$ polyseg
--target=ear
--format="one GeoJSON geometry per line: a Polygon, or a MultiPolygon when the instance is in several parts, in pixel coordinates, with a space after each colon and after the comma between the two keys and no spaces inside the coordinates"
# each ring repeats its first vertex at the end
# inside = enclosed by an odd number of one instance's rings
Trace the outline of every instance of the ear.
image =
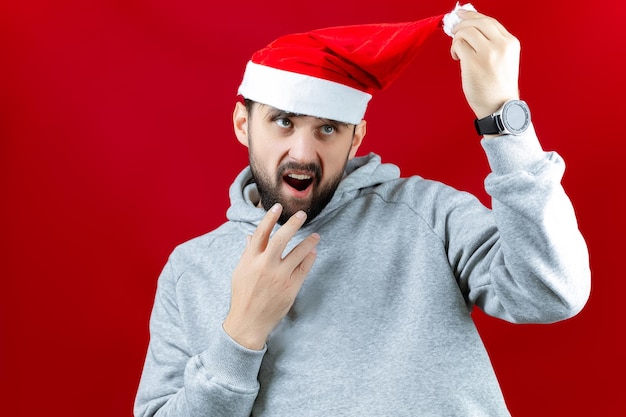
{"type": "Polygon", "coordinates": [[[233,114],[233,122],[234,132],[237,138],[240,143],[247,147],[249,146],[248,137],[248,129],[249,115],[246,106],[241,102],[237,102],[234,109],[233,114]]]}
{"type": "Polygon", "coordinates": [[[356,125],[349,154],[348,159],[354,158],[365,136],[366,132],[366,121],[362,120],[359,124],[356,125]]]}

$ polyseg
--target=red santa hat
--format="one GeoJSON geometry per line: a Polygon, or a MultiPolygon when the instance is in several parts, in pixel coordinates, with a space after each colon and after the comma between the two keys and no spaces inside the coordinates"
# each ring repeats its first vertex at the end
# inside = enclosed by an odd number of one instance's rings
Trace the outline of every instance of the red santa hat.
{"type": "Polygon", "coordinates": [[[452,26],[460,21],[455,12],[459,8],[474,10],[471,5],[460,6],[457,2],[456,8],[449,14],[436,16],[413,22],[386,24],[369,24],[326,28],[304,33],[291,34],[279,38],[254,54],[248,63],[238,93],[245,98],[271,106],[285,111],[355,124],[361,121],[374,91],[383,89],[390,85],[413,59],[428,37],[444,24],[444,31],[449,34],[452,26]]]}

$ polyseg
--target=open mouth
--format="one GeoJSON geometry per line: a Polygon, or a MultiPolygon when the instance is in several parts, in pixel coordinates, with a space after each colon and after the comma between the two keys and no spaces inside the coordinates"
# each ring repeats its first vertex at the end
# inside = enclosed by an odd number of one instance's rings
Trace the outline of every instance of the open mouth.
{"type": "Polygon", "coordinates": [[[310,175],[302,174],[290,173],[284,176],[283,175],[283,180],[290,186],[300,192],[306,190],[313,182],[313,177],[310,175]]]}

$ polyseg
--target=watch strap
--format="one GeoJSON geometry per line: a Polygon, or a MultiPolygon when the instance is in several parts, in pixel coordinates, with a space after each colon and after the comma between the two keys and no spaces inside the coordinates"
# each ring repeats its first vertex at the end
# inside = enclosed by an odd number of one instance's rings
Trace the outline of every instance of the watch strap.
{"type": "Polygon", "coordinates": [[[498,120],[499,114],[495,113],[483,118],[474,120],[475,129],[479,135],[499,134],[502,133],[502,130],[498,123],[498,120]]]}

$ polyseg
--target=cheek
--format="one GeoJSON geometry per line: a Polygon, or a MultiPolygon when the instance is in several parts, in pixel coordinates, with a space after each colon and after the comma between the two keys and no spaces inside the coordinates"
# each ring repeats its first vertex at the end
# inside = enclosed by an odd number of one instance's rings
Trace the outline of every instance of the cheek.
{"type": "Polygon", "coordinates": [[[250,154],[255,161],[256,165],[268,174],[273,177],[277,171],[277,169],[285,153],[285,150],[275,144],[266,142],[260,142],[255,139],[254,145],[250,147],[250,154]]]}
{"type": "Polygon", "coordinates": [[[336,177],[340,172],[342,172],[348,159],[349,150],[345,147],[336,147],[331,151],[327,152],[322,158],[322,166],[325,178],[327,179],[332,177],[336,177]]]}
{"type": "Polygon", "coordinates": [[[265,159],[257,155],[255,161],[256,169],[263,174],[267,181],[275,182],[276,176],[277,171],[276,164],[270,163],[265,159]]]}

